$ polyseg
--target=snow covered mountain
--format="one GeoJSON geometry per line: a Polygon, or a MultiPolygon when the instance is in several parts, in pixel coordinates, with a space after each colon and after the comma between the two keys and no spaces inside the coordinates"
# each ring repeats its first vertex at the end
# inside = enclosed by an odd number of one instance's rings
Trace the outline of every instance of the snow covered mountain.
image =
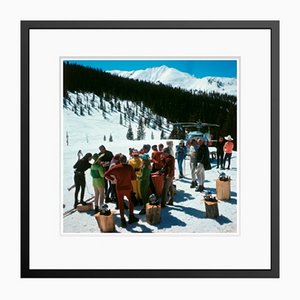
{"type": "Polygon", "coordinates": [[[112,70],[107,72],[112,74],[127,78],[150,82],[158,84],[163,83],[161,84],[169,85],[173,87],[180,87],[180,88],[195,92],[199,91],[208,92],[217,92],[221,94],[236,95],[237,93],[237,82],[236,78],[222,77],[209,77],[197,78],[189,74],[164,65],[159,67],[149,68],[142,70],[128,71],[112,70]]]}

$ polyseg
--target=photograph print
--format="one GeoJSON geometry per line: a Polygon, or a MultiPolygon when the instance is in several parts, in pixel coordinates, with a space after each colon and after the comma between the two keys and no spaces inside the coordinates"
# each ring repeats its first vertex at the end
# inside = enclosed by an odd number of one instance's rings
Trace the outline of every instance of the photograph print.
{"type": "Polygon", "coordinates": [[[62,179],[61,204],[63,208],[62,219],[62,234],[224,234],[238,234],[239,208],[239,157],[238,124],[239,58],[225,58],[169,59],[101,59],[61,58],[62,85],[61,122],[61,151],[62,179]]]}

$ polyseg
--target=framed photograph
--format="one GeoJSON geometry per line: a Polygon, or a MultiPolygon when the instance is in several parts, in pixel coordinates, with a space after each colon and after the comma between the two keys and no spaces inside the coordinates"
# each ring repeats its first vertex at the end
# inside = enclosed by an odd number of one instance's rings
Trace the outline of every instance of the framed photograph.
{"type": "Polygon", "coordinates": [[[279,278],[279,21],[21,21],[21,277],[77,278],[279,278]]]}

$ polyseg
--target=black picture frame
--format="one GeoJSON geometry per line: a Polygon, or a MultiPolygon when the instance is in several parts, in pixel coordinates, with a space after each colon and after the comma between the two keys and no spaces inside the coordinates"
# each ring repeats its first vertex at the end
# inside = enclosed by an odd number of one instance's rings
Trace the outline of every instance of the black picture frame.
{"type": "Polygon", "coordinates": [[[20,277],[25,278],[279,278],[279,177],[279,70],[279,30],[280,22],[276,20],[252,21],[165,21],[160,21],[21,21],[21,138],[21,244],[21,264],[20,277]],[[59,30],[66,29],[129,29],[133,30],[146,29],[163,30],[184,29],[217,29],[270,30],[271,40],[270,51],[271,65],[271,103],[270,110],[271,122],[270,169],[271,179],[271,205],[270,218],[271,238],[270,269],[151,269],[104,269],[100,270],[88,269],[30,269],[30,189],[30,147],[29,143],[30,135],[30,57],[30,30],[44,30],[51,29],[59,30]]]}

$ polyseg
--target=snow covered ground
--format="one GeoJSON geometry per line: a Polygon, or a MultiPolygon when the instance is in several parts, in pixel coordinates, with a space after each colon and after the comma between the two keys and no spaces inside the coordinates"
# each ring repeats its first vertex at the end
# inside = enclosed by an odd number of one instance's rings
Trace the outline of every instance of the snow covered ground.
{"type": "MultiPolygon", "coordinates": [[[[237,153],[234,151],[231,163],[231,170],[226,170],[225,174],[231,176],[231,199],[226,201],[220,201],[218,204],[220,218],[214,219],[208,219],[205,215],[205,205],[203,201],[203,193],[196,192],[195,189],[190,189],[191,178],[190,173],[189,160],[185,160],[185,166],[184,170],[185,178],[178,180],[178,171],[176,167],[176,179],[174,183],[178,189],[174,199],[174,206],[169,206],[162,209],[161,218],[161,223],[154,225],[147,224],[145,215],[138,216],[141,206],[135,207],[135,213],[140,219],[138,223],[130,224],[125,228],[120,227],[120,220],[119,211],[115,209],[115,204],[109,202],[109,208],[115,212],[116,232],[127,233],[237,233],[238,207],[237,186],[237,153]]],[[[63,153],[63,178],[62,205],[65,205],[64,211],[72,209],[74,201],[74,189],[68,192],[67,188],[73,185],[73,166],[77,159],[77,152],[80,148],[83,153],[91,152],[92,153],[98,152],[98,147],[103,143],[106,148],[114,153],[123,153],[127,156],[129,147],[142,148],[143,144],[157,144],[161,142],[165,144],[167,140],[155,140],[131,141],[124,139],[121,140],[120,125],[113,126],[106,121],[107,129],[102,122],[99,132],[104,132],[109,129],[115,138],[113,142],[104,142],[100,138],[93,140],[86,141],[82,132],[80,132],[80,127],[83,131],[90,130],[85,123],[92,123],[88,118],[80,121],[82,126],[78,126],[78,122],[73,121],[80,117],[65,111],[65,120],[77,127],[77,139],[70,140],[69,146],[64,146],[63,153]],[[120,140],[118,137],[118,132],[120,135],[120,140]]],[[[101,233],[95,220],[93,211],[87,212],[77,212],[77,211],[65,217],[62,216],[62,233],[89,233],[108,234],[106,233],[101,233]]],[[[205,188],[215,194],[215,189],[216,185],[215,180],[219,175],[214,159],[211,170],[205,172],[206,176],[205,188]]],[[[91,184],[91,177],[88,170],[86,173],[87,184],[85,200],[89,198],[93,195],[93,188],[91,184]]],[[[174,139],[174,146],[178,141],[174,139]]]]}
{"type": "MultiPolygon", "coordinates": [[[[205,205],[203,198],[204,193],[200,193],[190,188],[191,179],[189,162],[188,158],[184,163],[184,178],[178,179],[177,161],[176,161],[175,183],[177,192],[174,198],[174,205],[162,209],[160,223],[154,226],[147,223],[145,215],[137,215],[142,206],[135,207],[135,213],[140,219],[138,223],[129,225],[125,228],[120,227],[120,218],[119,211],[115,209],[115,204],[109,203],[109,208],[114,211],[116,227],[116,232],[131,233],[238,233],[238,192],[237,152],[234,152],[231,163],[231,170],[226,170],[225,174],[231,176],[231,199],[226,201],[219,201],[218,206],[220,216],[216,219],[206,218],[205,205]]],[[[103,145],[114,154],[123,153],[128,157],[129,148],[141,149],[144,144],[157,144],[162,143],[166,146],[166,140],[160,140],[161,130],[145,126],[145,140],[126,140],[128,125],[120,124],[120,112],[116,110],[108,111],[104,117],[102,111],[94,108],[91,113],[80,116],[72,111],[72,106],[68,105],[62,112],[62,151],[61,160],[63,181],[61,195],[61,204],[64,212],[72,210],[74,202],[74,189],[68,190],[74,183],[73,179],[74,173],[73,166],[77,160],[77,153],[79,149],[84,153],[99,153],[99,146],[103,145]],[[108,141],[111,134],[113,141],[108,141]]],[[[85,212],[75,212],[66,216],[61,215],[62,233],[66,234],[89,233],[102,234],[99,229],[93,211],[85,212]]],[[[212,169],[206,172],[205,188],[214,195],[216,191],[216,180],[219,175],[216,165],[216,160],[211,160],[212,169]]],[[[85,192],[85,199],[91,198],[94,194],[89,169],[86,173],[87,186],[85,192]]],[[[135,138],[137,133],[138,121],[141,115],[139,112],[131,123],[132,128],[135,138]]],[[[162,125],[166,134],[170,133],[171,128],[167,127],[165,118],[162,125]]],[[[94,98],[92,94],[81,95],[85,101],[94,98]]],[[[71,93],[70,98],[75,104],[77,96],[71,93]]],[[[175,148],[179,141],[173,140],[175,148]]],[[[127,106],[127,102],[123,100],[122,105],[127,106]]],[[[99,98],[95,97],[98,106],[99,98]]],[[[139,106],[136,111],[141,111],[139,106]]],[[[154,113],[151,118],[155,118],[154,113]]],[[[107,106],[109,105],[105,100],[107,106]]]]}

